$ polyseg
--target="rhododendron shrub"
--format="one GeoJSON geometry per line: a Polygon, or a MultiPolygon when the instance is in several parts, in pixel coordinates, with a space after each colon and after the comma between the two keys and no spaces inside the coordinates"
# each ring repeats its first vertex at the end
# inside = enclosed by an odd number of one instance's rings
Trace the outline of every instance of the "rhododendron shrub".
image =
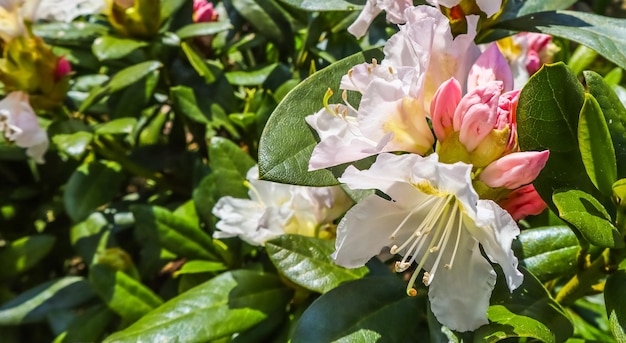
{"type": "Polygon", "coordinates": [[[626,181],[624,12],[618,1],[367,0],[0,0],[0,327],[0,342],[25,342],[611,342],[624,340],[626,181]]]}

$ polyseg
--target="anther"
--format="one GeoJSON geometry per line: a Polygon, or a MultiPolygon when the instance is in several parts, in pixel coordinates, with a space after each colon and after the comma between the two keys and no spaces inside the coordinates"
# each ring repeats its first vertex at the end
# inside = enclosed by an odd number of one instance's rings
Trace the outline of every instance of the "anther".
{"type": "Polygon", "coordinates": [[[439,246],[434,246],[436,247],[433,247],[430,249],[429,250],[430,253],[434,253],[438,251],[439,251],[440,247],[439,249],[439,246]]]}
{"type": "Polygon", "coordinates": [[[375,67],[377,67],[377,60],[374,58],[372,58],[372,65],[375,67]]]}
{"type": "Polygon", "coordinates": [[[409,268],[410,267],[410,263],[399,261],[397,262],[396,262],[394,267],[395,271],[395,272],[399,273],[403,272],[409,268]]]}
{"type": "Polygon", "coordinates": [[[417,294],[417,290],[414,288],[412,288],[407,291],[407,295],[411,297],[415,297],[417,294]]]}
{"type": "Polygon", "coordinates": [[[393,254],[397,254],[398,252],[398,247],[397,245],[393,245],[390,249],[390,253],[393,254]]]}
{"type": "Polygon", "coordinates": [[[428,272],[424,272],[424,274],[422,280],[423,284],[427,286],[428,286],[430,277],[430,273],[428,272]]]}

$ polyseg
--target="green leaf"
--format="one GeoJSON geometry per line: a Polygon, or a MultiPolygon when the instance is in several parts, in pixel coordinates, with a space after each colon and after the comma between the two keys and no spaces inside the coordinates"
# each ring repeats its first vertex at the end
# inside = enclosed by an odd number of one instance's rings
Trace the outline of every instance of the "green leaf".
{"type": "Polygon", "coordinates": [[[306,0],[279,0],[282,2],[290,5],[297,8],[307,11],[354,11],[362,9],[366,1],[364,0],[356,1],[358,0],[318,0],[314,1],[306,0]]]}
{"type": "Polygon", "coordinates": [[[298,235],[283,235],[266,243],[266,248],[269,258],[282,275],[291,281],[307,289],[320,293],[325,293],[336,287],[343,282],[358,279],[364,276],[369,270],[365,267],[354,269],[347,269],[337,265],[330,256],[334,249],[334,242],[332,241],[298,235]]]}
{"type": "Polygon", "coordinates": [[[491,304],[486,314],[491,323],[480,328],[475,333],[475,342],[497,342],[508,337],[524,337],[535,338],[546,343],[552,343],[565,342],[573,333],[573,327],[565,312],[538,280],[530,273],[521,267],[520,269],[524,275],[524,283],[511,293],[504,278],[500,273],[491,297],[491,304]]]}
{"type": "Polygon", "coordinates": [[[193,260],[191,261],[187,261],[180,269],[173,273],[174,278],[180,275],[189,274],[210,273],[222,271],[226,270],[227,268],[223,263],[217,262],[197,260],[193,260]]]}
{"type": "Polygon", "coordinates": [[[210,123],[210,119],[198,106],[195,94],[192,88],[184,86],[176,86],[170,88],[170,96],[177,111],[187,116],[194,121],[207,124],[210,123]]]}
{"type": "Polygon", "coordinates": [[[115,316],[108,308],[102,305],[98,305],[88,309],[80,314],[70,322],[66,331],[62,334],[62,338],[58,338],[56,342],[63,343],[86,342],[96,342],[101,340],[103,334],[115,316]]]}
{"type": "Polygon", "coordinates": [[[529,271],[542,282],[548,281],[554,278],[573,274],[576,270],[575,262],[578,250],[580,249],[576,236],[572,230],[566,226],[554,226],[552,227],[543,227],[523,230],[514,243],[513,247],[515,254],[520,260],[520,265],[524,266],[529,271]]]}
{"type": "Polygon", "coordinates": [[[190,63],[199,75],[204,78],[204,79],[207,84],[212,83],[216,80],[216,76],[207,63],[188,43],[182,41],[181,46],[190,63]]]}
{"type": "Polygon", "coordinates": [[[170,300],[155,310],[149,313],[127,328],[108,337],[104,342],[114,342],[119,343],[143,341],[148,342],[158,341],[165,337],[169,340],[180,342],[207,342],[241,332],[263,322],[272,313],[284,311],[291,297],[292,291],[285,287],[276,276],[248,270],[240,270],[222,274],[170,300]]]}
{"type": "Polygon", "coordinates": [[[79,222],[85,218],[98,207],[111,201],[119,192],[124,176],[121,172],[121,168],[116,162],[110,161],[92,161],[82,165],[73,172],[66,185],[63,199],[66,211],[70,218],[75,222],[79,222]]]}
{"type": "Polygon", "coordinates": [[[37,265],[50,251],[54,245],[56,238],[50,235],[42,234],[34,236],[27,236],[14,241],[0,249],[0,280],[11,278],[37,265]]]}
{"type": "Polygon", "coordinates": [[[95,292],[107,305],[111,310],[119,315],[126,321],[131,322],[135,321],[162,304],[162,300],[148,288],[139,281],[121,271],[114,270],[104,265],[95,264],[90,267],[89,274],[89,280],[95,292]]]}
{"type": "Polygon", "coordinates": [[[109,121],[97,126],[95,129],[95,133],[98,135],[105,135],[128,134],[132,133],[134,129],[137,124],[137,119],[128,117],[126,118],[121,118],[109,121]]]}
{"type": "Polygon", "coordinates": [[[624,242],[619,232],[611,222],[611,219],[605,208],[592,196],[582,191],[574,189],[568,190],[556,190],[553,196],[553,200],[559,212],[559,216],[577,229],[583,236],[587,240],[592,244],[603,247],[619,248],[624,246],[624,242]]]}
{"type": "Polygon", "coordinates": [[[285,18],[277,6],[273,1],[265,0],[229,0],[233,7],[255,28],[258,33],[277,45],[281,50],[290,51],[293,47],[293,35],[290,23],[285,18]]]}
{"type": "Polygon", "coordinates": [[[93,43],[92,50],[95,56],[101,61],[117,59],[123,58],[139,48],[148,46],[148,42],[109,35],[105,35],[96,39],[93,43]]]}
{"type": "Polygon", "coordinates": [[[574,73],[578,75],[592,63],[594,62],[598,55],[596,51],[583,45],[579,45],[569,59],[567,63],[570,68],[574,73]]]}
{"type": "Polygon", "coordinates": [[[181,39],[185,39],[199,36],[214,35],[220,32],[228,30],[232,28],[231,24],[226,21],[216,21],[218,22],[213,22],[195,23],[187,25],[178,30],[175,34],[181,39]]]}
{"type": "Polygon", "coordinates": [[[589,177],[598,190],[607,197],[612,195],[612,185],[617,180],[616,157],[608,127],[601,109],[596,99],[590,94],[585,94],[585,100],[581,110],[578,128],[578,140],[583,163],[589,177]]]}
{"type": "Polygon", "coordinates": [[[72,308],[92,298],[94,294],[88,282],[81,277],[65,277],[60,279],[51,281],[41,284],[22,293],[15,298],[0,306],[0,325],[13,325],[33,323],[45,320],[48,313],[54,310],[72,308]]]}
{"type": "Polygon", "coordinates": [[[609,318],[609,322],[611,330],[618,343],[626,341],[626,297],[624,297],[624,290],[626,286],[626,270],[621,269],[608,277],[606,282],[604,294],[607,314],[609,318]]]}
{"type": "Polygon", "coordinates": [[[153,72],[163,67],[160,61],[146,61],[141,63],[122,69],[111,78],[105,85],[94,87],[89,94],[89,95],[82,103],[79,109],[79,112],[83,112],[88,108],[110,94],[123,89],[139,81],[153,72]]]}
{"type": "Polygon", "coordinates": [[[561,37],[590,47],[609,60],[623,68],[626,68],[626,34],[626,19],[613,18],[584,12],[560,10],[536,13],[497,23],[497,28],[521,31],[539,32],[561,37]]]}
{"type": "Polygon", "coordinates": [[[52,137],[52,140],[56,146],[59,151],[66,155],[75,159],[81,159],[93,138],[93,134],[89,132],[81,131],[70,134],[57,134],[52,137]]]}
{"type": "Polygon", "coordinates": [[[256,85],[263,84],[268,77],[274,70],[279,64],[275,63],[269,65],[251,70],[247,70],[243,71],[242,70],[229,72],[225,73],[225,76],[230,83],[234,85],[256,85]]]}
{"type": "Polygon", "coordinates": [[[406,293],[406,285],[398,278],[394,276],[388,277],[372,276],[345,283],[324,294],[309,306],[301,317],[291,338],[293,342],[313,343],[342,342],[406,342],[408,337],[420,337],[418,321],[423,316],[422,309],[424,297],[409,297],[406,293]]]}
{"type": "Polygon", "coordinates": [[[242,149],[230,140],[219,137],[215,137],[211,139],[209,147],[209,165],[212,169],[211,174],[205,177],[194,191],[193,198],[196,205],[197,212],[205,222],[211,223],[212,219],[212,208],[220,197],[228,195],[237,198],[248,198],[248,190],[244,185],[247,173],[255,164],[254,160],[242,149]]]}
{"type": "Polygon", "coordinates": [[[198,224],[190,221],[183,217],[177,216],[166,209],[161,207],[135,204],[130,207],[135,219],[137,234],[148,239],[155,242],[159,242],[161,246],[171,252],[180,256],[192,259],[217,260],[216,250],[211,237],[199,228],[198,224]]]}
{"type": "Polygon", "coordinates": [[[626,177],[626,109],[612,88],[602,78],[599,74],[591,71],[586,71],[583,73],[589,93],[595,97],[603,113],[611,135],[612,141],[615,151],[615,155],[617,163],[617,172],[618,178],[622,178],[626,177]]]}
{"type": "MultiPolygon", "coordinates": [[[[603,79],[608,86],[612,87],[620,84],[621,80],[622,80],[623,74],[624,69],[617,67],[615,67],[609,72],[605,75],[603,79]]],[[[595,74],[592,70],[588,72],[591,73],[595,74]]]]}
{"type": "Polygon", "coordinates": [[[554,189],[563,188],[577,188],[593,194],[596,190],[586,173],[578,147],[577,133],[579,114],[584,101],[584,91],[575,74],[562,63],[557,63],[550,65],[546,65],[531,77],[521,92],[517,112],[519,143],[522,150],[550,150],[550,156],[544,168],[533,183],[541,197],[554,209],[554,205],[552,201],[552,193],[554,189]]]}
{"type": "MultiPolygon", "coordinates": [[[[323,107],[323,99],[329,86],[338,88],[342,76],[346,74],[348,70],[358,64],[369,61],[373,58],[382,59],[382,52],[378,49],[372,49],[346,58],[314,74],[288,93],[272,114],[265,127],[259,143],[259,172],[261,178],[277,182],[293,184],[316,186],[325,186],[337,184],[337,180],[329,170],[320,170],[308,173],[308,162],[317,141],[310,127],[306,124],[304,117],[314,114],[323,107]]],[[[330,98],[330,103],[341,103],[341,96],[337,94],[330,98]]]]}
{"type": "Polygon", "coordinates": [[[73,226],[70,230],[70,237],[71,243],[78,254],[82,257],[86,264],[90,264],[96,252],[101,239],[107,230],[110,224],[101,212],[92,212],[87,219],[73,226]]]}
{"type": "Polygon", "coordinates": [[[80,21],[82,22],[74,22],[70,23],[58,22],[39,24],[33,25],[33,30],[34,34],[46,40],[49,44],[56,45],[65,45],[84,46],[84,44],[89,44],[97,37],[107,33],[109,29],[107,26],[95,23],[80,21]]]}

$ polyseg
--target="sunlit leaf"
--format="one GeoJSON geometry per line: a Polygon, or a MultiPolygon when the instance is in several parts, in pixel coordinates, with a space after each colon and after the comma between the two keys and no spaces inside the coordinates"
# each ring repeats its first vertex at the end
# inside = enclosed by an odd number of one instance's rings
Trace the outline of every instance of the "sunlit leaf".
{"type": "Polygon", "coordinates": [[[43,234],[41,235],[29,236],[23,237],[10,243],[0,249],[0,279],[8,279],[28,270],[36,265],[48,254],[54,245],[56,238],[50,235],[43,234]]]}

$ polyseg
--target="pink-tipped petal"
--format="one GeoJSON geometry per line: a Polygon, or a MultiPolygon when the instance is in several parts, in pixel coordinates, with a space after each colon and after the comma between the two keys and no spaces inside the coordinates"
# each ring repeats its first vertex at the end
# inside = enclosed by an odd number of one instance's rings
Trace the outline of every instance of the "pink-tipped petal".
{"type": "Polygon", "coordinates": [[[453,120],[455,111],[462,97],[462,92],[460,83],[455,78],[451,78],[440,86],[434,96],[430,108],[430,117],[431,115],[433,129],[438,140],[443,141],[446,137],[453,129],[453,120]]]}
{"type": "Polygon", "coordinates": [[[500,206],[510,213],[514,220],[518,221],[529,215],[539,215],[547,206],[531,183],[515,190],[504,199],[499,202],[500,206]]]}
{"type": "Polygon", "coordinates": [[[72,71],[70,62],[64,57],[62,55],[58,60],[56,68],[54,77],[57,81],[64,77],[64,76],[69,74],[72,71]]]}
{"type": "Polygon", "coordinates": [[[534,180],[545,165],[549,156],[549,151],[545,150],[540,152],[533,151],[512,153],[501,158],[493,162],[486,167],[480,175],[480,180],[490,187],[496,188],[499,187],[505,187],[509,189],[515,189],[530,183],[534,180]]]}
{"type": "Polygon", "coordinates": [[[481,85],[483,85],[489,82],[498,80],[503,82],[504,86],[504,91],[509,91],[513,89],[513,75],[510,67],[506,59],[500,51],[496,43],[492,43],[479,57],[471,68],[468,76],[467,85],[468,92],[481,85]]]}
{"type": "Polygon", "coordinates": [[[497,121],[498,105],[499,97],[502,91],[502,82],[498,81],[492,81],[484,85],[479,86],[464,96],[457,107],[454,115],[453,124],[454,130],[459,132],[459,140],[466,148],[468,152],[474,151],[480,143],[495,127],[497,121]]]}

